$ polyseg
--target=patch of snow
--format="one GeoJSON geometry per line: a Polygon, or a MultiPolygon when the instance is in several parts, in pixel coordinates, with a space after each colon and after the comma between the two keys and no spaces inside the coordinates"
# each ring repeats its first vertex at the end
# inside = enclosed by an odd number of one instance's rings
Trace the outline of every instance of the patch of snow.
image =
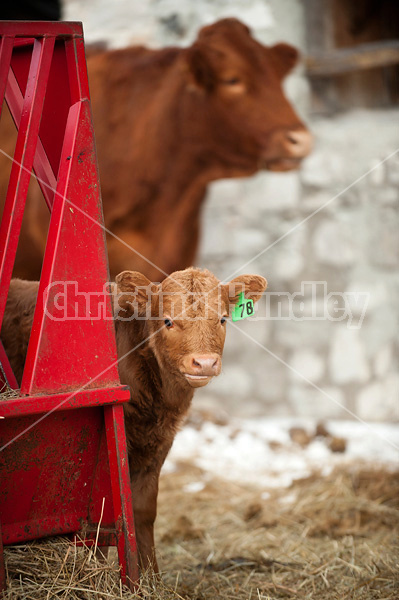
{"type": "MultiPolygon", "coordinates": [[[[365,423],[354,421],[329,420],[324,423],[331,435],[344,438],[347,442],[345,453],[331,453],[325,438],[319,437],[314,438],[307,447],[303,448],[291,441],[289,430],[293,427],[302,427],[311,434],[315,432],[316,421],[308,418],[272,418],[270,419],[234,419],[228,425],[220,426],[210,422],[205,422],[199,431],[188,425],[179,432],[164,467],[164,472],[170,472],[175,469],[178,461],[189,461],[204,470],[206,477],[213,475],[230,480],[255,485],[264,488],[288,487],[294,480],[305,477],[318,470],[324,475],[328,475],[335,466],[359,463],[391,469],[399,468],[399,424],[365,423]]],[[[193,493],[200,490],[203,483],[196,481],[186,491],[193,493]]]]}
{"type": "Polygon", "coordinates": [[[183,491],[187,492],[188,493],[196,493],[202,491],[205,487],[205,482],[201,481],[195,481],[188,484],[187,484],[183,487],[183,491]]]}

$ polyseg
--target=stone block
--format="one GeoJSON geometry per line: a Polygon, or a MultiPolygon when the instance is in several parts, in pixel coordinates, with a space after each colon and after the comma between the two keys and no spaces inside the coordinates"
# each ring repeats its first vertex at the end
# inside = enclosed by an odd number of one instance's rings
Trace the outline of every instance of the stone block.
{"type": "Polygon", "coordinates": [[[399,157],[397,153],[396,155],[391,157],[387,163],[387,174],[388,182],[397,187],[398,189],[399,183],[399,157]]]}
{"type": "Polygon", "coordinates": [[[399,327],[399,313],[396,304],[385,304],[383,309],[377,310],[367,315],[367,320],[360,329],[359,333],[362,344],[369,357],[373,358],[380,348],[386,344],[392,342],[397,343],[399,327]]]}
{"type": "Polygon", "coordinates": [[[317,210],[323,211],[322,215],[329,214],[335,212],[334,200],[332,202],[332,195],[327,190],[323,190],[309,191],[306,189],[302,192],[302,196],[300,200],[300,208],[304,211],[309,212],[313,212],[317,210]]]}
{"type": "Polygon", "coordinates": [[[279,357],[277,358],[265,352],[262,354],[258,354],[256,362],[252,361],[251,373],[254,378],[255,384],[255,392],[257,397],[263,402],[269,404],[277,402],[282,406],[284,405],[288,369],[284,363],[277,359],[282,358],[277,352],[273,352],[279,357]]]}
{"type": "Polygon", "coordinates": [[[352,314],[358,318],[365,313],[365,316],[377,311],[381,311],[381,306],[385,306],[389,301],[390,295],[387,282],[379,278],[376,272],[368,270],[368,271],[354,275],[345,289],[346,301],[352,314]]]}
{"type": "Polygon", "coordinates": [[[213,379],[211,383],[206,387],[209,388],[209,393],[228,398],[230,397],[239,398],[244,402],[247,396],[252,396],[254,389],[254,383],[253,378],[247,368],[235,362],[231,364],[227,364],[224,362],[222,369],[222,373],[217,377],[213,379]]]}
{"type": "Polygon", "coordinates": [[[235,179],[222,179],[211,183],[208,187],[203,216],[205,219],[210,213],[214,213],[216,208],[219,211],[224,211],[238,205],[245,204],[245,197],[243,194],[243,181],[235,179]]]}
{"type": "Polygon", "coordinates": [[[247,358],[248,353],[261,354],[265,352],[258,344],[267,346],[269,342],[271,330],[270,323],[264,320],[248,320],[250,319],[233,323],[230,319],[227,323],[227,332],[225,346],[225,353],[231,354],[235,354],[239,357],[241,355],[243,360],[247,358]]]}
{"type": "Polygon", "coordinates": [[[203,224],[202,233],[198,255],[206,262],[211,257],[221,258],[227,255],[230,251],[231,229],[227,226],[226,219],[211,218],[206,220],[203,224]]]}
{"type": "Polygon", "coordinates": [[[358,395],[356,401],[356,408],[357,414],[361,419],[368,420],[373,420],[390,421],[399,419],[399,375],[395,374],[391,374],[380,382],[374,382],[364,388],[358,395]]]}
{"type": "Polygon", "coordinates": [[[274,269],[275,278],[281,281],[288,281],[298,278],[305,265],[304,253],[300,248],[295,249],[295,242],[291,242],[291,247],[279,252],[273,265],[274,269]]]}
{"type": "Polygon", "coordinates": [[[396,205],[399,201],[399,180],[397,187],[387,187],[379,188],[375,193],[375,199],[374,201],[384,205],[396,205]]]}
{"type": "Polygon", "coordinates": [[[306,225],[295,229],[297,222],[289,221],[284,224],[281,228],[275,244],[270,246],[262,257],[262,261],[267,260],[267,254],[270,255],[270,268],[269,275],[270,279],[281,284],[286,281],[290,281],[298,277],[302,271],[305,265],[305,245],[306,225]],[[286,234],[286,237],[280,239],[278,238],[286,234]]]}
{"type": "Polygon", "coordinates": [[[386,164],[382,163],[377,159],[373,159],[369,164],[369,169],[372,171],[368,175],[368,180],[372,185],[376,187],[380,187],[384,184],[386,177],[386,164]]]}
{"type": "MultiPolygon", "coordinates": [[[[328,188],[334,190],[334,185],[341,180],[342,175],[342,161],[344,160],[342,156],[329,152],[327,148],[318,148],[318,141],[316,138],[316,146],[313,152],[306,159],[303,164],[300,175],[302,181],[305,185],[317,188],[328,188]]],[[[333,191],[330,195],[334,196],[333,191]]]]}
{"type": "Polygon", "coordinates": [[[352,265],[357,257],[357,250],[353,240],[353,230],[349,223],[329,220],[325,220],[318,225],[313,237],[313,246],[317,259],[321,262],[338,268],[352,265]]]}
{"type": "Polygon", "coordinates": [[[243,264],[252,255],[256,254],[261,251],[269,245],[270,239],[267,233],[253,228],[236,227],[232,232],[232,235],[229,240],[229,247],[224,249],[227,250],[233,251],[237,256],[242,258],[243,264]]]}
{"type": "Polygon", "coordinates": [[[311,350],[302,348],[294,352],[287,361],[294,371],[290,371],[290,375],[292,379],[297,380],[301,378],[294,372],[298,372],[302,377],[315,383],[319,381],[323,377],[326,367],[324,358],[319,354],[311,350]]]}
{"type": "Polygon", "coordinates": [[[399,213],[394,207],[384,207],[384,210],[379,210],[375,212],[372,227],[372,242],[369,247],[369,253],[370,261],[373,265],[387,267],[394,267],[399,266],[399,213]]]}
{"type": "Polygon", "coordinates": [[[239,180],[240,188],[240,202],[235,203],[236,209],[241,218],[246,220],[251,218],[256,222],[260,215],[267,215],[274,211],[279,212],[293,209],[298,205],[300,197],[300,185],[298,172],[275,173],[262,171],[251,177],[239,180]]]}
{"type": "Polygon", "coordinates": [[[321,351],[327,348],[329,345],[333,329],[336,325],[326,321],[300,321],[296,322],[291,320],[282,320],[280,321],[275,321],[274,332],[274,338],[276,343],[280,346],[294,350],[304,347],[311,347],[317,351],[321,351]]]}
{"type": "Polygon", "coordinates": [[[361,383],[367,382],[370,376],[370,371],[366,355],[364,346],[361,341],[358,330],[349,329],[344,325],[337,323],[334,326],[334,330],[329,359],[329,368],[331,380],[336,384],[361,383]]]}
{"type": "MultiPolygon", "coordinates": [[[[376,354],[373,362],[374,370],[375,375],[380,378],[386,375],[389,371],[393,363],[393,348],[392,343],[387,343],[380,348],[376,354]]],[[[399,403],[399,396],[398,401],[399,403]]]]}
{"type": "Polygon", "coordinates": [[[346,416],[345,406],[345,400],[342,391],[338,388],[326,387],[319,390],[305,384],[293,384],[289,387],[288,396],[289,405],[293,414],[302,417],[313,417],[316,419],[341,418],[346,416]]]}

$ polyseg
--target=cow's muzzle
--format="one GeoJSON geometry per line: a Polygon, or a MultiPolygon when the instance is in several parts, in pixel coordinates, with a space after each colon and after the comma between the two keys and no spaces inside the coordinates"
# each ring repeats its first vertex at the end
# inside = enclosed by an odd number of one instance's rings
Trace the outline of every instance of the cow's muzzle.
{"type": "Polygon", "coordinates": [[[262,158],[263,168],[273,171],[282,171],[293,170],[299,168],[301,162],[311,151],[313,147],[313,136],[306,128],[299,128],[297,129],[280,129],[273,132],[268,141],[268,145],[269,151],[265,152],[262,158]]]}
{"type": "Polygon", "coordinates": [[[285,132],[283,142],[283,146],[286,150],[288,155],[292,158],[297,158],[302,159],[306,157],[310,152],[313,146],[313,137],[309,131],[305,129],[298,129],[285,132]]]}

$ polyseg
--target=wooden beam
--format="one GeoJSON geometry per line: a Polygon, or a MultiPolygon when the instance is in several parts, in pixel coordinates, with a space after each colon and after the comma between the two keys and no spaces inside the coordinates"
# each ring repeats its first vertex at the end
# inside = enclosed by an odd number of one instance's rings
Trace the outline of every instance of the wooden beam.
{"type": "Polygon", "coordinates": [[[305,57],[306,74],[311,77],[327,77],[365,69],[389,66],[387,65],[399,64],[399,40],[388,40],[359,45],[349,48],[338,49],[333,51],[309,55],[305,57]]]}

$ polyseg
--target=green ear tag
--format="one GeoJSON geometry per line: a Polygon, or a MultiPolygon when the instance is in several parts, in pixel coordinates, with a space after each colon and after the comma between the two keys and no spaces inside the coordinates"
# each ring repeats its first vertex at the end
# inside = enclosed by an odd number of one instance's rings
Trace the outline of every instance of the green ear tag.
{"type": "Polygon", "coordinates": [[[233,322],[241,320],[251,316],[254,314],[254,303],[252,299],[245,299],[245,296],[243,292],[241,292],[237,303],[234,307],[232,314],[232,320],[233,322]]]}

